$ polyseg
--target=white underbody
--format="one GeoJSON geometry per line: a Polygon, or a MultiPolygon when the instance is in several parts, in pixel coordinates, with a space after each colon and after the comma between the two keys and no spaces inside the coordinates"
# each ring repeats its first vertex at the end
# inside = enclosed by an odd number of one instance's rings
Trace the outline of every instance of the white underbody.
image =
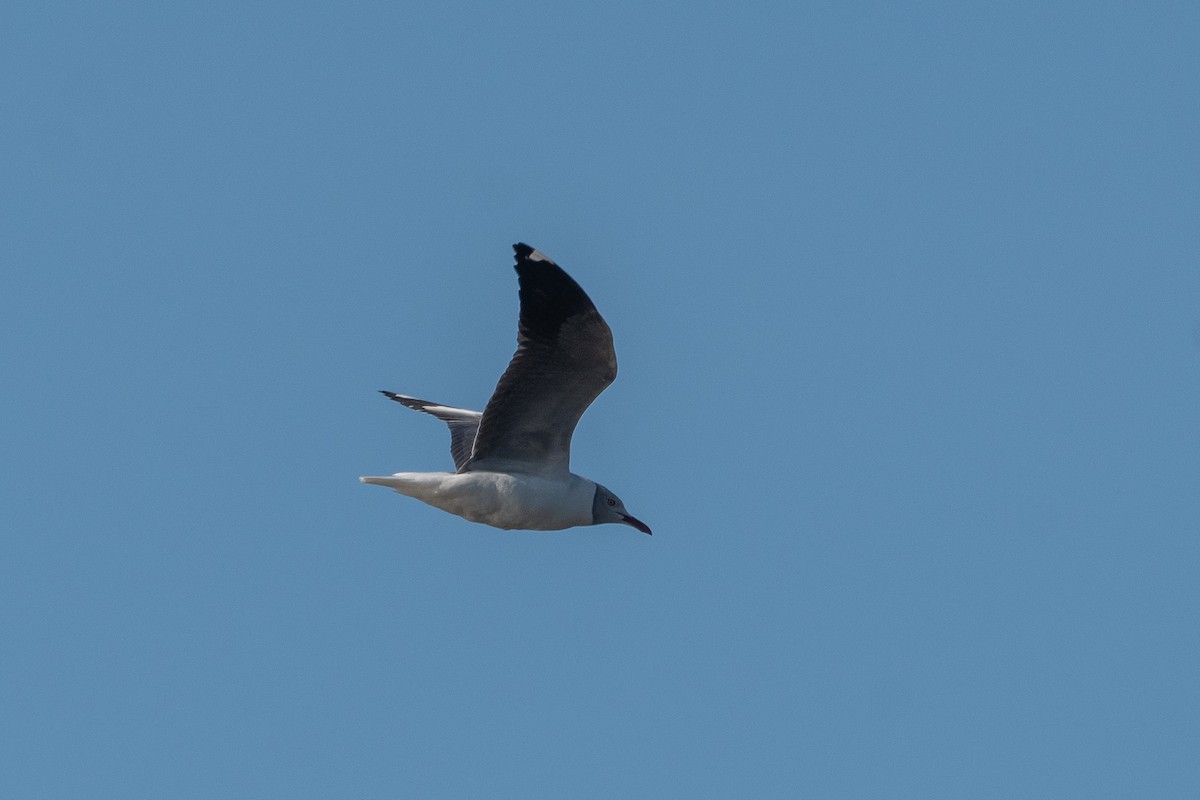
{"type": "Polygon", "coordinates": [[[568,472],[548,475],[479,471],[469,471],[464,473],[399,473],[385,477],[362,477],[361,482],[391,487],[396,491],[468,520],[507,530],[559,530],[593,523],[593,505],[596,489],[594,482],[568,472]]]}

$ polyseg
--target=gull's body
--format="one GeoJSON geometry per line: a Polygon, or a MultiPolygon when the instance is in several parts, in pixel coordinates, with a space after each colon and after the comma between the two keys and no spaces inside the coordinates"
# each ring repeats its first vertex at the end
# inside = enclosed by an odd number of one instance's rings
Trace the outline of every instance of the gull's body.
{"type": "Polygon", "coordinates": [[[521,303],[517,351],[483,412],[448,407],[387,391],[384,395],[411,408],[428,413],[448,423],[456,472],[406,473],[359,479],[365,483],[383,485],[468,520],[503,529],[552,530],[611,522],[626,523],[648,534],[651,529],[626,512],[620,500],[603,486],[569,471],[570,442],[576,424],[587,407],[616,376],[616,360],[610,330],[585,293],[559,266],[525,244],[516,244],[515,251],[521,303]]]}
{"type": "Polygon", "coordinates": [[[363,478],[364,482],[389,486],[399,493],[412,497],[467,520],[503,529],[556,530],[591,524],[596,483],[571,473],[547,476],[481,471],[462,473],[401,473],[385,478],[363,478]]]}

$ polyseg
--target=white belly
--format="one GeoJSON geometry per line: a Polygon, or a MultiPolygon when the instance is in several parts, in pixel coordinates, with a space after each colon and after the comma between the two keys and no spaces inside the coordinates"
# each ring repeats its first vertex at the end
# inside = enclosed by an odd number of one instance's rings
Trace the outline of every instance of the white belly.
{"type": "Polygon", "coordinates": [[[395,482],[389,484],[398,492],[414,497],[438,508],[472,521],[503,529],[558,530],[576,526],[592,524],[592,508],[595,491],[595,483],[569,473],[551,478],[531,475],[473,471],[465,473],[400,473],[393,476],[395,482]]]}

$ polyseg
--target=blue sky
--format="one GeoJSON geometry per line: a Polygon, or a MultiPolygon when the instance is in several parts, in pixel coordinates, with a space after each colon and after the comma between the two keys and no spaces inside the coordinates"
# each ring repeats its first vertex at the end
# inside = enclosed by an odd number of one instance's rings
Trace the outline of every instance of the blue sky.
{"type": "Polygon", "coordinates": [[[21,798],[642,797],[1184,798],[1200,793],[1200,542],[1200,351],[1198,22],[1194,4],[684,3],[449,3],[437,4],[8,4],[0,28],[0,230],[4,267],[0,283],[0,509],[0,740],[3,794],[21,798]],[[613,327],[622,373],[578,427],[572,468],[613,488],[656,535],[611,525],[560,533],[502,533],[357,482],[357,476],[449,466],[443,426],[382,399],[379,388],[481,409],[514,347],[517,303],[510,245],[521,239],[546,252],[583,284],[613,327]]]}

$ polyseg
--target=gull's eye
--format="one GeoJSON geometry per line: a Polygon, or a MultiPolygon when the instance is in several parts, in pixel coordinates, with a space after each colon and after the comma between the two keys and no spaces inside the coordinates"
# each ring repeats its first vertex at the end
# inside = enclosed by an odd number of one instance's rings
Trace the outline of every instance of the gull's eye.
{"type": "Polygon", "coordinates": [[[616,503],[615,499],[610,498],[607,500],[607,504],[611,507],[616,505],[616,503]]]}

